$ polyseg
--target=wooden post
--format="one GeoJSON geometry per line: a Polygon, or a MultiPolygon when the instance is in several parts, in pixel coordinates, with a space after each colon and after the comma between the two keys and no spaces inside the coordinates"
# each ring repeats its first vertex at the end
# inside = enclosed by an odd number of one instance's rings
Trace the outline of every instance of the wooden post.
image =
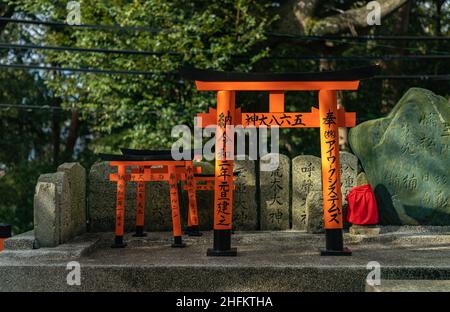
{"type": "Polygon", "coordinates": [[[215,155],[215,159],[214,212],[214,241],[213,248],[207,251],[207,256],[236,256],[237,252],[236,248],[231,248],[232,214],[232,204],[234,152],[233,148],[234,144],[234,131],[227,131],[226,127],[234,125],[235,111],[235,91],[217,91],[217,119],[215,155]]]}
{"type": "Polygon", "coordinates": [[[284,91],[270,91],[269,94],[269,111],[272,112],[284,112],[284,91]]]}
{"type": "Polygon", "coordinates": [[[174,241],[171,247],[185,247],[182,241],[182,235],[180,215],[179,205],[178,186],[177,184],[178,182],[175,165],[168,165],[169,182],[170,200],[172,215],[173,231],[174,241]]]}
{"type": "Polygon", "coordinates": [[[126,244],[123,239],[124,233],[124,215],[125,201],[126,171],[126,167],[123,165],[118,165],[118,179],[117,183],[116,206],[116,222],[115,237],[115,241],[112,247],[115,248],[122,248],[126,246],[126,244]]]}
{"type": "MultiPolygon", "coordinates": [[[[136,202],[136,233],[132,236],[137,237],[143,237],[147,235],[144,231],[144,223],[145,201],[145,182],[143,181],[138,181],[137,184],[137,191],[136,195],[137,199],[136,202]]],[[[144,169],[143,167],[139,167],[139,173],[143,175],[144,173],[144,169]]]]}
{"type": "Polygon", "coordinates": [[[324,206],[324,224],[326,235],[326,249],[321,252],[321,255],[351,255],[351,251],[343,246],[343,231],[342,200],[340,176],[339,147],[338,119],[337,112],[337,98],[336,91],[332,90],[319,90],[319,97],[320,132],[321,148],[322,174],[322,186],[324,206]]]}
{"type": "Polygon", "coordinates": [[[194,178],[194,169],[192,161],[188,161],[186,167],[186,186],[188,194],[189,207],[188,212],[188,230],[185,232],[190,236],[202,236],[202,233],[199,232],[198,217],[198,211],[196,197],[196,181],[194,178]]]}

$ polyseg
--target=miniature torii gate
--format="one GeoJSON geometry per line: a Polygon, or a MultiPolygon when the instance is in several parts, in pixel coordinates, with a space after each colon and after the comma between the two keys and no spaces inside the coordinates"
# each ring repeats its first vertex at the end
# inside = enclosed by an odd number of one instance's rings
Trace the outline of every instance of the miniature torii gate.
{"type": "Polygon", "coordinates": [[[309,127],[320,128],[322,171],[322,188],[324,203],[324,226],[326,234],[326,247],[320,255],[351,255],[351,251],[343,246],[343,236],[342,199],[340,178],[339,141],[338,127],[355,127],[356,115],[337,108],[337,90],[358,90],[359,80],[372,77],[377,72],[378,66],[371,66],[341,71],[329,72],[274,74],[221,72],[188,68],[182,68],[181,73],[185,79],[194,80],[199,91],[217,91],[217,110],[211,109],[208,114],[199,114],[203,119],[203,126],[217,124],[215,157],[214,236],[213,249],[208,249],[207,256],[235,256],[237,252],[236,248],[231,248],[232,212],[232,187],[233,157],[227,149],[227,143],[233,147],[235,133],[227,133],[227,126],[241,124],[245,127],[274,126],[285,128],[305,128],[309,127]],[[235,106],[235,91],[269,91],[269,113],[241,113],[235,106]],[[319,91],[319,109],[313,108],[309,113],[284,112],[284,95],[285,91],[319,91]]]}

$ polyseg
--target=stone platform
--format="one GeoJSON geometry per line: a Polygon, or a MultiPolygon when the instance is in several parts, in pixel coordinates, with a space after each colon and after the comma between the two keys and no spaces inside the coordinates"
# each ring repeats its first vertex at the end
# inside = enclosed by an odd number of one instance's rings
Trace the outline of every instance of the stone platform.
{"type": "Polygon", "coordinates": [[[380,262],[382,280],[450,280],[450,227],[381,227],[381,235],[371,236],[345,234],[346,245],[353,250],[353,257],[320,257],[318,249],[324,247],[324,234],[308,234],[298,231],[278,231],[236,232],[233,236],[233,246],[238,248],[238,257],[206,257],[206,249],[212,246],[212,233],[207,231],[203,237],[184,238],[188,246],[183,249],[170,248],[171,236],[169,232],[154,232],[144,239],[127,236],[128,247],[124,249],[110,249],[113,233],[95,233],[81,236],[70,242],[53,248],[28,249],[22,248],[6,250],[0,253],[0,291],[364,291],[368,272],[367,265],[371,260],[380,262]],[[69,286],[65,280],[69,271],[65,268],[70,261],[78,261],[81,266],[81,286],[69,286]]]}

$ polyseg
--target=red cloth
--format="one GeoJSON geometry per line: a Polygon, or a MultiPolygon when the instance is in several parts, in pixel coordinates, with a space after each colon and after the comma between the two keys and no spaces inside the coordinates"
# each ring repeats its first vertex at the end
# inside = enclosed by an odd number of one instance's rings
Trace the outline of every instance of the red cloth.
{"type": "Polygon", "coordinates": [[[346,198],[348,203],[347,208],[346,221],[353,224],[360,225],[369,225],[378,224],[378,209],[374,193],[369,184],[365,184],[354,188],[350,191],[346,198]]]}

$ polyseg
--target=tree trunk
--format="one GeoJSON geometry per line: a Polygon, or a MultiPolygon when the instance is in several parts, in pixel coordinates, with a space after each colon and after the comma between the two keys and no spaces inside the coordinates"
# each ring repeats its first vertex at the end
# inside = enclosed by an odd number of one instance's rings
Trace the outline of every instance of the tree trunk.
{"type": "Polygon", "coordinates": [[[74,149],[78,136],[79,124],[79,120],[78,111],[74,109],[71,113],[71,121],[68,135],[65,148],[64,155],[64,161],[70,161],[73,159],[73,155],[74,149]]]}
{"type": "MultiPolygon", "coordinates": [[[[385,96],[381,110],[382,114],[387,114],[394,107],[397,102],[401,97],[403,93],[402,86],[399,81],[391,80],[387,80],[384,84],[387,92],[382,92],[385,96]]],[[[410,0],[397,11],[396,22],[394,28],[394,35],[405,35],[408,31],[410,19],[411,6],[412,0],[410,0]]],[[[401,60],[397,59],[390,62],[390,68],[386,68],[390,71],[397,72],[401,72],[402,64],[401,60]]],[[[405,49],[408,43],[405,41],[400,41],[396,43],[397,48],[394,50],[396,55],[405,55],[405,49]]]]}
{"type": "MultiPolygon", "coordinates": [[[[55,168],[59,165],[60,145],[60,139],[61,131],[60,122],[57,110],[55,109],[56,110],[52,110],[52,130],[53,150],[53,165],[55,168]]],[[[55,107],[59,107],[59,105],[55,105],[55,107]]]]}

